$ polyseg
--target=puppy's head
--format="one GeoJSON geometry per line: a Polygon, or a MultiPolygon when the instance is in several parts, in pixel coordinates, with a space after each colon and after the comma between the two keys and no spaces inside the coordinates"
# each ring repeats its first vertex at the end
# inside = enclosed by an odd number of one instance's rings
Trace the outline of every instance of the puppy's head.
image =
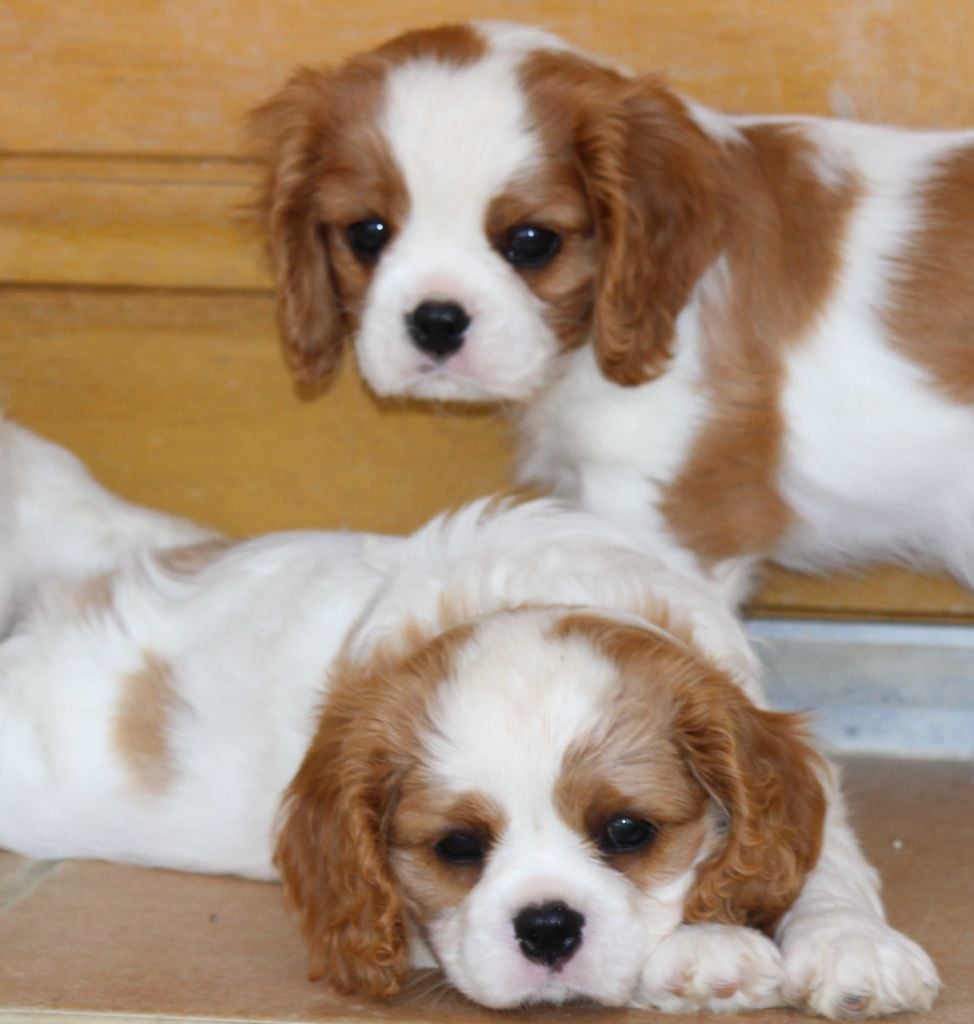
{"type": "Polygon", "coordinates": [[[286,797],[276,861],[311,948],[312,972],[340,991],[390,996],[403,985],[410,939],[428,941],[449,980],[474,1001],[497,1007],[583,998],[610,1005],[623,1003],[632,992],[648,952],[684,920],[717,920],[771,929],[796,896],[819,851],[824,805],[815,758],[794,718],[755,709],[731,681],[693,652],[687,641],[652,627],[564,609],[525,609],[496,615],[446,633],[404,658],[346,667],[334,681],[316,738],[286,797]]]}
{"type": "Polygon", "coordinates": [[[717,250],[712,145],[680,101],[655,81],[633,79],[572,53],[557,38],[523,26],[479,24],[410,33],[331,72],[302,71],[253,120],[265,147],[268,172],[262,208],[278,283],[280,327],[297,380],[312,385],[333,372],[345,341],[353,338],[363,376],[377,393],[460,400],[526,399],[556,373],[560,355],[591,340],[604,374],[626,386],[650,379],[666,365],[676,317],[717,250]]]}

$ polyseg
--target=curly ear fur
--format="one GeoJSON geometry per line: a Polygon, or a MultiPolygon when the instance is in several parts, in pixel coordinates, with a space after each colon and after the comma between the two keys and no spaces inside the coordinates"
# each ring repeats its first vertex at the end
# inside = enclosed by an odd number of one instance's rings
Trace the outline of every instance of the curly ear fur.
{"type": "Polygon", "coordinates": [[[388,834],[402,788],[419,755],[429,695],[452,672],[453,652],[470,636],[469,626],[459,626],[430,639],[417,627],[406,634],[411,643],[409,654],[374,655],[368,662],[341,664],[331,675],[326,706],[301,767],[285,793],[274,860],[289,900],[298,914],[309,950],[311,978],[325,980],[335,992],[387,998],[400,992],[409,965],[409,913],[390,865],[388,834]]]}
{"type": "Polygon", "coordinates": [[[315,206],[316,180],[331,128],[329,118],[333,103],[328,74],[305,69],[297,72],[277,95],[250,115],[253,136],[261,148],[266,170],[263,191],[258,207],[266,234],[269,254],[277,282],[278,323],[286,357],[298,387],[310,388],[329,378],[338,367],[347,328],[342,317],[315,206]]]}
{"type": "Polygon", "coordinates": [[[289,899],[298,912],[310,955],[310,978],[323,979],[339,994],[360,993],[383,998],[396,994],[402,986],[408,962],[408,944],[404,906],[387,861],[382,832],[390,801],[394,798],[395,779],[388,755],[378,737],[362,738],[351,717],[339,710],[325,713],[320,729],[286,795],[274,859],[289,899]]]}
{"type": "Polygon", "coordinates": [[[594,338],[597,357],[604,376],[621,385],[639,385],[660,373],[670,359],[675,320],[688,300],[694,285],[719,252],[720,236],[717,196],[719,148],[698,127],[681,101],[654,78],[633,79],[574,54],[540,53],[527,60],[523,79],[540,130],[558,160],[571,159],[578,173],[597,228],[600,253],[594,300],[594,338]]]}
{"type": "Polygon", "coordinates": [[[600,231],[601,265],[595,304],[595,345],[599,364],[605,376],[621,385],[637,385],[660,374],[671,356],[675,322],[699,277],[715,258],[719,249],[717,212],[715,202],[713,145],[693,122],[681,102],[654,80],[644,79],[623,85],[608,112],[586,124],[576,144],[600,231]]]}
{"type": "Polygon", "coordinates": [[[820,778],[826,764],[807,742],[802,715],[769,712],[755,707],[732,683],[716,679],[686,688],[678,697],[675,727],[696,778],[726,814],[726,834],[718,851],[698,867],[694,885],[688,896],[685,911],[687,921],[713,920],[756,927],[769,933],[798,896],[806,876],[816,863],[821,849],[826,798],[820,778]]]}

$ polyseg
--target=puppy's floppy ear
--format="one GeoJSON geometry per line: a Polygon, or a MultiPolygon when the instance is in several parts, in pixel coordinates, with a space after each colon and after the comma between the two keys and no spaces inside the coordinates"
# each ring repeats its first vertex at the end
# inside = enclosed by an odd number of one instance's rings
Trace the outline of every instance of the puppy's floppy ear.
{"type": "Polygon", "coordinates": [[[331,675],[327,704],[302,765],[285,793],[274,860],[289,900],[298,913],[310,954],[310,977],[324,980],[340,994],[358,993],[383,998],[397,994],[405,981],[409,958],[409,920],[405,903],[390,865],[388,834],[404,781],[420,756],[420,731],[427,726],[426,705],[431,691],[452,672],[453,650],[469,636],[470,628],[462,625],[430,639],[418,628],[404,632],[405,652],[398,642],[388,654],[373,653],[368,661],[339,664],[331,675]]]}
{"type": "Polygon", "coordinates": [[[290,902],[298,913],[310,955],[310,978],[323,979],[339,994],[359,993],[382,998],[393,996],[402,988],[408,962],[408,939],[404,905],[389,866],[384,834],[391,807],[396,798],[398,768],[391,749],[392,739],[383,728],[381,710],[373,722],[368,722],[358,701],[334,704],[322,715],[317,734],[285,795],[274,859],[290,902]]]}
{"type": "Polygon", "coordinates": [[[694,284],[718,254],[720,229],[716,198],[718,146],[699,129],[682,102],[654,78],[633,79],[572,54],[542,53],[529,60],[523,77],[543,136],[553,141],[559,159],[566,159],[566,147],[581,178],[597,229],[600,249],[594,300],[594,331],[596,355],[605,377],[622,385],[638,385],[662,372],[671,354],[675,320],[687,302],[694,284]]]}
{"type": "Polygon", "coordinates": [[[315,193],[322,156],[328,144],[332,118],[329,74],[305,69],[297,72],[277,95],[251,113],[250,126],[265,165],[265,177],[258,209],[266,234],[269,253],[276,278],[279,328],[287,360],[298,386],[307,390],[328,378],[340,362],[347,325],[343,321],[315,205],[315,193]]]}
{"type": "Polygon", "coordinates": [[[713,145],[693,122],[681,103],[655,80],[645,79],[619,86],[616,98],[602,117],[586,124],[576,143],[600,232],[601,264],[595,304],[595,345],[599,364],[606,377],[622,385],[637,385],[660,374],[671,356],[675,322],[699,278],[718,253],[718,226],[715,199],[713,145]]]}
{"type": "Polygon", "coordinates": [[[825,811],[825,795],[821,779],[827,766],[806,740],[802,716],[762,710],[752,705],[733,683],[716,676],[683,688],[676,699],[675,728],[693,774],[723,811],[726,831],[719,849],[698,867],[695,882],[687,898],[685,912],[687,921],[714,920],[751,926],[770,932],[800,893],[805,877],[817,862],[821,848],[825,811]]]}

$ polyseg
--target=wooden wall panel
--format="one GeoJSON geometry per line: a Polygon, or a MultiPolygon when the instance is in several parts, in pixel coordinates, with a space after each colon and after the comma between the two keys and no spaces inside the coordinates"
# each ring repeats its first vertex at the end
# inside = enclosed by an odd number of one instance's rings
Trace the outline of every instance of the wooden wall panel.
{"type": "Polygon", "coordinates": [[[245,210],[255,194],[256,167],[231,161],[171,161],[100,158],[0,157],[0,270],[5,281],[18,284],[115,285],[132,287],[235,288],[270,290],[271,285],[253,218],[245,210]]]}
{"type": "Polygon", "coordinates": [[[278,354],[269,294],[5,288],[0,293],[0,402],[11,416],[72,449],[89,464],[104,483],[129,498],[196,518],[237,534],[276,529],[323,527],[397,532],[411,530],[442,509],[508,485],[507,423],[485,411],[450,416],[427,408],[378,403],[366,393],[354,372],[346,372],[329,400],[301,401],[288,388],[278,354]]]}
{"type": "MultiPolygon", "coordinates": [[[[539,22],[635,70],[660,71],[698,98],[725,109],[824,113],[921,126],[974,124],[974,5],[968,0],[611,0],[398,0],[367,6],[324,0],[86,0],[8,0],[0,9],[0,400],[12,415],[75,449],[111,485],[129,497],[206,520],[234,532],[317,525],[386,530],[409,530],[439,509],[507,484],[510,450],[507,426],[489,413],[448,414],[379,404],[349,371],[332,394],[310,403],[298,400],[288,385],[274,337],[268,277],[257,238],[240,209],[252,194],[256,168],[249,160],[242,126],[246,111],[275,90],[295,65],[333,63],[404,28],[475,16],[539,22]]],[[[974,619],[974,598],[950,583],[885,570],[855,578],[811,580],[773,571],[758,608],[774,614],[974,619]]]]}
{"type": "Polygon", "coordinates": [[[693,0],[615,0],[611,3],[571,0],[406,0],[370,5],[318,0],[176,0],[157,2],[8,0],[0,17],[0,116],[4,148],[27,153],[49,152],[211,155],[238,151],[241,114],[273,89],[295,64],[332,62],[405,28],[477,16],[544,23],[579,43],[637,69],[662,71],[703,99],[732,109],[829,112],[915,124],[952,124],[972,117],[974,88],[974,6],[967,0],[693,0]]]}

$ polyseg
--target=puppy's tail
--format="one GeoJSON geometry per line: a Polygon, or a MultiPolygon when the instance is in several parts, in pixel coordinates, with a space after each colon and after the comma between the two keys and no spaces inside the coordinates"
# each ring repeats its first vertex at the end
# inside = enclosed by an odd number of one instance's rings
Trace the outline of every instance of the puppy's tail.
{"type": "Polygon", "coordinates": [[[113,569],[128,552],[197,543],[216,534],[179,517],[144,509],[120,499],[97,483],[76,456],[13,422],[0,417],[0,637],[4,634],[41,579],[78,580],[113,569]]]}

